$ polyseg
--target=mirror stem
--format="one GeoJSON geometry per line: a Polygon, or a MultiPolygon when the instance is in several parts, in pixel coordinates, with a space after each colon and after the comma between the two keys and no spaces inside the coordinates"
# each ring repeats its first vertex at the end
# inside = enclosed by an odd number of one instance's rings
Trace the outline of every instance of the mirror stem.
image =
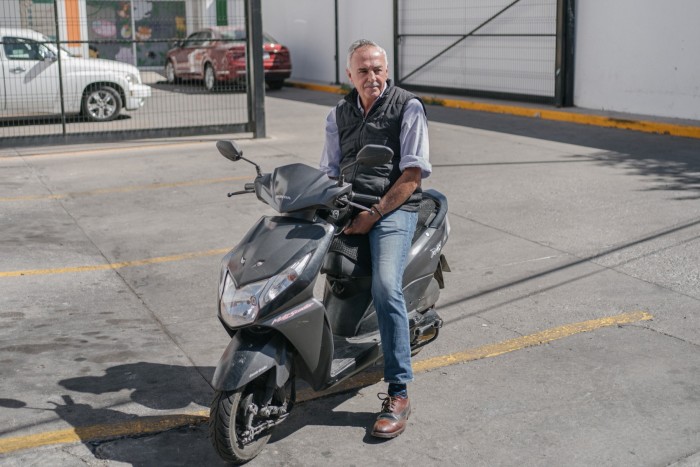
{"type": "Polygon", "coordinates": [[[242,156],[240,156],[241,159],[253,165],[254,165],[258,177],[260,177],[262,176],[261,169],[259,165],[246,158],[242,156]]]}

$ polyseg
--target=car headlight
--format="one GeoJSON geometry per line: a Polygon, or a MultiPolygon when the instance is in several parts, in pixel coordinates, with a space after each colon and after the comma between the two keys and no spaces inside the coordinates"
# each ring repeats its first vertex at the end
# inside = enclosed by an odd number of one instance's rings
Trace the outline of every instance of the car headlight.
{"type": "Polygon", "coordinates": [[[237,288],[229,272],[226,272],[221,289],[220,304],[220,314],[225,323],[231,327],[240,327],[254,322],[261,308],[269,303],[297,280],[310,260],[313,253],[309,253],[288,267],[282,272],[267,280],[256,282],[237,288]]]}
{"type": "Polygon", "coordinates": [[[140,84],[140,76],[135,74],[129,73],[128,72],[125,76],[126,81],[130,83],[131,84],[140,84]]]}

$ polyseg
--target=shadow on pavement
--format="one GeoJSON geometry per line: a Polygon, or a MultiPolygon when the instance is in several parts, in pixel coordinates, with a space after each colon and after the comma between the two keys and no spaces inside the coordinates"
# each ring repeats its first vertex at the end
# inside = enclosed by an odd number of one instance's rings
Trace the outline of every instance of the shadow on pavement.
{"type": "Polygon", "coordinates": [[[307,426],[344,427],[354,427],[367,429],[367,437],[369,437],[369,431],[377,415],[375,412],[359,412],[335,411],[334,409],[357,395],[358,389],[323,398],[306,401],[295,406],[288,419],[276,428],[271,438],[270,444],[292,435],[297,431],[307,426]]]}
{"type": "Polygon", "coordinates": [[[159,410],[166,410],[184,408],[193,403],[201,406],[208,407],[212,397],[211,391],[202,394],[203,381],[209,381],[214,371],[213,367],[199,368],[143,362],[119,365],[108,368],[103,376],[83,376],[59,381],[60,385],[71,391],[96,394],[102,394],[124,390],[133,390],[130,396],[133,401],[148,408],[159,410]]]}
{"type": "MultiPolygon", "coordinates": [[[[206,415],[171,414],[144,416],[115,409],[106,399],[103,409],[78,401],[75,393],[86,393],[100,395],[129,390],[131,401],[154,410],[172,410],[190,408],[194,404],[208,408],[213,396],[206,384],[213,374],[214,367],[199,368],[143,362],[110,367],[101,376],[83,376],[61,380],[59,384],[74,395],[62,394],[60,402],[49,401],[53,408],[47,409],[75,428],[74,432],[96,459],[125,462],[135,466],[170,465],[224,465],[211,445],[206,415]]],[[[381,443],[369,434],[377,412],[335,411],[337,407],[357,395],[359,389],[355,388],[344,392],[298,403],[287,420],[274,429],[271,444],[290,436],[306,426],[313,425],[331,427],[357,427],[365,430],[364,442],[370,444],[381,443]]],[[[25,402],[15,399],[0,399],[0,407],[12,409],[30,409],[25,402]]]]}

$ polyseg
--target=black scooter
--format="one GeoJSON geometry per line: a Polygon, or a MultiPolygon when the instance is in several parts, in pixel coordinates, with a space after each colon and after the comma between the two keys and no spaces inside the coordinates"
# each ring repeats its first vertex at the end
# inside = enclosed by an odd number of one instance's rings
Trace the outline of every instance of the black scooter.
{"type": "MultiPolygon", "coordinates": [[[[244,158],[239,147],[234,142],[218,141],[217,147],[222,155],[233,161],[244,160],[256,166],[257,177],[242,190],[228,196],[254,192],[259,199],[277,211],[279,215],[261,217],[235,248],[223,258],[220,279],[218,317],[232,339],[218,364],[212,382],[216,395],[210,411],[210,437],[217,452],[226,461],[240,464],[253,459],[270,439],[272,429],[287,418],[295,402],[295,381],[298,376],[317,391],[326,389],[380,361],[382,356],[376,313],[371,298],[371,270],[367,235],[342,235],[342,231],[356,212],[378,202],[376,197],[353,193],[343,176],[357,165],[376,166],[388,162],[394,156],[390,148],[373,145],[365,146],[352,164],[342,168],[340,179],[334,181],[317,169],[303,164],[292,164],[278,167],[271,173],[262,173],[258,165],[244,158]],[[313,297],[314,285],[319,273],[326,275],[323,302],[313,297]]],[[[442,322],[434,308],[444,284],[442,271],[450,271],[442,251],[449,234],[446,197],[435,190],[425,190],[420,208],[417,226],[404,275],[404,294],[409,315],[413,354],[437,338],[442,322]]]]}

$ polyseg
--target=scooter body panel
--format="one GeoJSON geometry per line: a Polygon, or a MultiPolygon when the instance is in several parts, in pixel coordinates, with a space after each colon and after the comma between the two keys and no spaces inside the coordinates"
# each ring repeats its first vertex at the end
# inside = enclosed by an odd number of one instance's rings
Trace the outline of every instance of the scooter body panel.
{"type": "Polygon", "coordinates": [[[273,368],[276,373],[275,379],[278,387],[282,387],[291,375],[292,362],[289,358],[287,347],[285,340],[280,334],[271,332],[263,336],[258,336],[254,339],[246,338],[239,332],[234,335],[219,361],[211,382],[213,388],[218,391],[230,391],[235,390],[247,384],[273,368]]]}
{"type": "Polygon", "coordinates": [[[326,251],[332,237],[333,228],[330,224],[315,223],[304,219],[287,216],[262,216],[235,248],[225,258],[226,265],[235,282],[238,287],[254,282],[267,279],[280,272],[296,258],[299,258],[310,251],[319,250],[326,251]]]}
{"type": "Polygon", "coordinates": [[[318,370],[322,358],[326,356],[321,353],[323,330],[325,320],[326,310],[318,300],[311,298],[271,317],[261,322],[260,326],[272,328],[281,333],[298,353],[304,364],[312,374],[318,370]]]}

